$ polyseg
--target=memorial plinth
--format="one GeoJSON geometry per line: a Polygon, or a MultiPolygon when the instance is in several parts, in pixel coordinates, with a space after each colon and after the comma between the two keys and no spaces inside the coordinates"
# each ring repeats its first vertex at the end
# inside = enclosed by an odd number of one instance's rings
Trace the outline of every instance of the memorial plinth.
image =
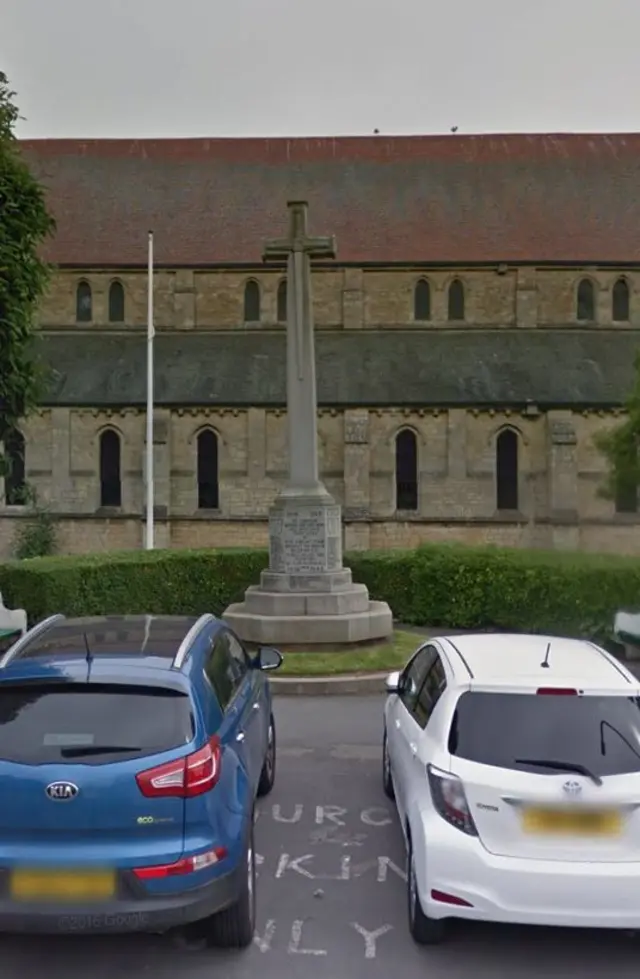
{"type": "Polygon", "coordinates": [[[391,636],[393,624],[391,611],[386,603],[370,600],[367,586],[353,582],[351,570],[342,566],[342,541],[341,508],[330,497],[322,504],[317,499],[291,498],[277,501],[269,517],[270,547],[269,569],[262,572],[259,585],[248,587],[243,603],[230,605],[223,617],[244,641],[257,644],[313,646],[328,646],[373,641],[391,636]]]}
{"type": "Polygon", "coordinates": [[[335,240],[307,236],[307,206],[305,202],[289,202],[290,237],[267,244],[264,258],[282,260],[286,255],[288,266],[287,315],[287,414],[289,433],[289,480],[269,513],[269,568],[261,573],[260,585],[248,587],[243,602],[231,605],[223,616],[241,638],[249,643],[313,647],[342,645],[386,639],[392,632],[392,613],[387,603],[370,600],[366,585],[353,583],[350,569],[343,567],[341,509],[319,479],[317,455],[317,407],[310,267],[310,257],[335,257],[335,240]]]}

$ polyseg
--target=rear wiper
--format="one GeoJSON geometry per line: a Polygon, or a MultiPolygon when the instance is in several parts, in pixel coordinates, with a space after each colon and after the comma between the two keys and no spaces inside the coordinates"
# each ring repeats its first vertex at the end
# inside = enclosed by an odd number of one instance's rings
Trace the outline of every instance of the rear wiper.
{"type": "Polygon", "coordinates": [[[640,757],[640,753],[638,751],[625,736],[616,727],[603,718],[600,723],[600,740],[601,752],[604,757],[606,754],[606,744],[604,734],[605,728],[608,728],[615,733],[636,756],[636,757],[640,757]]]}
{"type": "Polygon", "coordinates": [[[602,779],[593,773],[587,768],[577,763],[553,760],[537,759],[528,759],[515,759],[515,764],[522,764],[531,765],[572,773],[577,773],[589,778],[598,786],[602,785],[602,779]]]}
{"type": "Polygon", "coordinates": [[[117,745],[93,745],[91,746],[62,748],[60,754],[66,758],[72,758],[104,754],[119,753],[134,753],[142,750],[139,746],[117,745]]]}

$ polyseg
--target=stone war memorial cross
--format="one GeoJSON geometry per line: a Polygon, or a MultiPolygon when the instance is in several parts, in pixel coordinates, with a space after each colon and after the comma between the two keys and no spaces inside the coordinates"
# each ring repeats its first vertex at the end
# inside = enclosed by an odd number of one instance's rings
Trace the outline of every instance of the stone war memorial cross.
{"type": "Polygon", "coordinates": [[[223,617],[242,639],[252,644],[323,647],[384,639],[392,634],[392,613],[387,603],[370,600],[366,585],[353,583],[350,569],[343,567],[341,509],[320,480],[318,462],[317,400],[311,271],[311,259],[335,259],[337,251],[334,237],[309,237],[307,224],[308,206],[304,201],[289,201],[289,237],[266,242],[263,255],[265,262],[287,262],[287,330],[286,341],[287,410],[289,465],[288,481],[279,494],[269,514],[269,568],[261,573],[260,585],[248,587],[243,602],[230,605],[223,617]]]}

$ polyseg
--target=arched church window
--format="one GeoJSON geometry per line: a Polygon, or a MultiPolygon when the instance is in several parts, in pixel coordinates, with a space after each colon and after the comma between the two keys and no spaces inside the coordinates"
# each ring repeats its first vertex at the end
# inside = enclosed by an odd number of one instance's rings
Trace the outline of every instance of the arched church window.
{"type": "Polygon", "coordinates": [[[93,317],[92,308],[92,292],[90,284],[84,280],[78,283],[76,291],[76,321],[80,323],[83,322],[91,322],[93,317]]]}
{"type": "Polygon", "coordinates": [[[621,482],[616,488],[615,499],[615,512],[621,514],[634,514],[638,512],[638,486],[632,483],[629,484],[621,482]]]}
{"type": "Polygon", "coordinates": [[[417,321],[429,321],[431,318],[431,290],[429,281],[422,279],[417,282],[414,292],[414,319],[417,321]]]}
{"type": "Polygon", "coordinates": [[[448,321],[464,321],[465,317],[465,293],[463,284],[460,279],[454,279],[449,286],[448,295],[448,321]]]}
{"type": "Polygon", "coordinates": [[[197,440],[197,469],[198,491],[198,509],[219,509],[219,482],[218,439],[216,433],[207,429],[199,433],[197,440]]]}
{"type": "Polygon", "coordinates": [[[418,511],[419,495],[418,458],[417,436],[411,429],[403,429],[397,435],[395,441],[395,472],[396,510],[418,511]]]}
{"type": "Polygon", "coordinates": [[[260,288],[258,284],[255,280],[251,280],[245,284],[244,301],[244,322],[259,322],[261,317],[261,301],[260,288]]]}
{"type": "Polygon", "coordinates": [[[519,507],[519,442],[517,433],[510,429],[505,429],[498,436],[496,440],[496,506],[498,511],[517,511],[519,507]]]}
{"type": "Polygon", "coordinates": [[[576,318],[580,321],[593,321],[595,318],[595,292],[593,282],[587,278],[581,280],[578,286],[576,298],[576,318]]]}
{"type": "Polygon", "coordinates": [[[101,433],[99,442],[100,500],[100,506],[114,508],[122,506],[121,465],[121,440],[119,434],[111,429],[107,429],[101,433]]]}
{"type": "Polygon", "coordinates": [[[14,428],[5,434],[3,447],[7,470],[4,480],[4,496],[6,505],[15,506],[25,505],[26,501],[26,482],[25,451],[26,445],[24,437],[18,429],[14,428]]]}
{"type": "Polygon", "coordinates": [[[279,283],[277,295],[277,321],[280,323],[287,323],[287,281],[284,279],[279,283]]]}
{"type": "Polygon", "coordinates": [[[114,323],[123,323],[125,319],[125,296],[123,284],[119,281],[115,281],[110,284],[108,301],[109,315],[109,322],[114,323]]]}
{"type": "Polygon", "coordinates": [[[612,292],[612,318],[614,322],[628,322],[630,318],[630,293],[628,283],[624,278],[620,278],[615,282],[612,292]]]}

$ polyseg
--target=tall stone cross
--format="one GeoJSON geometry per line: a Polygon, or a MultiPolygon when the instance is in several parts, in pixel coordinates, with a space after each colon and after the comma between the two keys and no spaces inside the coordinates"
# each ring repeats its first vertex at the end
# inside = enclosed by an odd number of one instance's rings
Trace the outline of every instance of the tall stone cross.
{"type": "Polygon", "coordinates": [[[332,259],[337,256],[335,237],[311,237],[308,233],[308,204],[304,201],[289,201],[288,205],[289,217],[289,237],[267,241],[263,253],[264,262],[287,262],[287,408],[289,439],[289,484],[284,491],[285,496],[296,494],[327,496],[327,492],[319,481],[317,419],[317,399],[311,273],[311,259],[332,259]]]}
{"type": "Polygon", "coordinates": [[[269,510],[269,567],[261,572],[260,584],[248,586],[243,602],[230,605],[223,616],[243,640],[259,645],[330,646],[386,638],[392,634],[393,618],[388,604],[370,600],[366,585],[353,583],[351,569],[343,567],[341,509],[319,479],[315,360],[311,280],[311,260],[337,257],[334,237],[316,238],[307,235],[307,202],[289,201],[289,237],[265,243],[264,261],[287,262],[287,408],[289,439],[289,480],[269,510]]]}

